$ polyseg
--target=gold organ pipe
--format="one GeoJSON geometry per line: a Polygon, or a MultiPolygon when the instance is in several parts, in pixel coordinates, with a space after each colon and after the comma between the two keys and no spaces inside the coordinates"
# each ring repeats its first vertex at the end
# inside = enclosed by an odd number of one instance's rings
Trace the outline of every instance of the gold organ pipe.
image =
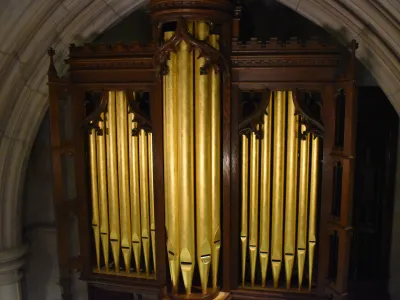
{"type": "MultiPolygon", "coordinates": [[[[166,102],[167,94],[167,74],[162,78],[163,80],[163,123],[164,151],[163,156],[164,154],[164,177],[167,173],[166,168],[168,167],[169,161],[167,162],[168,157],[170,152],[167,146],[167,140],[166,135],[167,137],[168,132],[166,128],[166,118],[167,100],[166,102]]],[[[166,234],[168,238],[169,216],[169,205],[167,199],[167,195],[169,195],[168,189],[169,187],[169,180],[166,178],[164,178],[164,183],[165,205],[165,222],[166,234]]],[[[169,68],[169,74],[172,73],[170,63],[172,59],[170,55],[170,59],[166,62],[169,68]]],[[[168,239],[166,240],[167,250],[169,249],[168,244],[168,239]]],[[[168,31],[164,35],[164,39],[167,40],[166,38],[168,31]]]]}
{"type": "Polygon", "coordinates": [[[241,233],[242,255],[242,284],[244,287],[245,281],[246,262],[247,254],[248,230],[248,176],[249,172],[248,159],[248,138],[246,135],[242,135],[242,160],[241,158],[242,164],[241,171],[242,175],[241,186],[242,199],[241,214],[241,233]]]}
{"type": "Polygon", "coordinates": [[[117,97],[116,104],[117,136],[118,154],[118,176],[119,190],[120,216],[121,238],[121,247],[125,265],[126,272],[130,273],[131,257],[131,221],[130,216],[131,210],[130,206],[129,183],[129,166],[128,145],[129,141],[128,134],[128,114],[126,97],[123,91],[116,92],[117,97]]]}
{"type": "MultiPolygon", "coordinates": [[[[194,125],[193,116],[194,112],[193,97],[193,71],[192,73],[193,54],[189,53],[188,44],[183,40],[179,45],[179,49],[177,57],[178,63],[178,104],[177,113],[179,120],[179,125],[177,129],[179,133],[179,139],[180,147],[178,147],[179,187],[179,192],[180,208],[183,213],[179,213],[180,219],[180,261],[183,280],[187,295],[191,293],[193,274],[195,266],[194,215],[194,154],[193,141],[194,125]]],[[[174,211],[174,218],[179,212],[174,211]]]]}
{"type": "Polygon", "coordinates": [[[149,191],[150,213],[150,223],[151,239],[151,243],[153,258],[153,263],[154,273],[156,273],[156,261],[155,240],[155,229],[156,231],[155,222],[154,201],[154,191],[153,170],[153,154],[152,137],[152,133],[148,133],[148,151],[149,173],[149,191]]]}
{"type": "Polygon", "coordinates": [[[288,289],[290,288],[294,262],[295,253],[296,231],[296,217],[297,195],[297,184],[298,140],[299,135],[298,130],[298,124],[297,117],[295,114],[295,108],[291,90],[288,93],[288,106],[287,111],[288,115],[287,126],[287,148],[286,171],[286,198],[285,221],[284,244],[285,265],[286,277],[286,284],[288,289]]]}
{"type": "MultiPolygon", "coordinates": [[[[307,222],[308,200],[309,178],[309,156],[310,136],[309,133],[305,139],[300,141],[300,171],[299,186],[298,221],[297,244],[298,274],[299,289],[301,289],[304,272],[304,268],[306,252],[307,242],[307,222]]],[[[304,132],[306,129],[305,125],[301,125],[301,132],[304,132]]]]}
{"type": "Polygon", "coordinates": [[[251,279],[251,283],[254,287],[255,280],[256,260],[257,256],[258,244],[258,204],[259,200],[258,196],[259,178],[259,139],[257,138],[255,133],[251,133],[250,138],[250,197],[249,222],[250,220],[249,229],[249,251],[250,259],[251,279]]]}
{"type": "Polygon", "coordinates": [[[97,165],[96,144],[96,131],[94,128],[89,134],[90,166],[91,180],[92,202],[92,228],[93,226],[95,244],[97,269],[100,270],[100,241],[99,206],[98,181],[97,165]]]}
{"type": "Polygon", "coordinates": [[[139,143],[140,153],[139,157],[140,169],[140,194],[141,216],[141,226],[142,244],[145,264],[146,274],[149,274],[150,241],[149,220],[149,196],[148,173],[148,150],[147,133],[141,128],[139,135],[139,143]]]}
{"type": "Polygon", "coordinates": [[[263,133],[264,135],[261,144],[261,167],[260,190],[260,247],[259,251],[262,279],[262,287],[266,287],[266,281],[268,266],[270,243],[270,192],[271,187],[270,183],[271,161],[271,138],[273,101],[271,99],[267,113],[264,117],[263,133]]]}
{"type": "MultiPolygon", "coordinates": [[[[211,132],[209,116],[211,112],[210,108],[209,87],[209,75],[200,75],[200,68],[205,62],[204,58],[199,58],[200,52],[196,48],[195,70],[194,74],[195,78],[195,122],[196,136],[195,140],[196,186],[196,211],[197,251],[196,251],[202,290],[203,294],[207,292],[208,277],[211,261],[211,232],[212,226],[211,203],[211,158],[211,140],[210,136],[211,132]]],[[[208,34],[207,24],[204,22],[198,22],[195,29],[198,40],[204,40],[208,34]]]]}
{"type": "Polygon", "coordinates": [[[109,270],[109,223],[108,210],[107,187],[106,157],[106,141],[105,137],[106,135],[104,123],[105,122],[105,114],[101,113],[101,118],[104,122],[99,122],[99,126],[101,134],[97,135],[96,139],[97,145],[97,157],[98,185],[99,201],[100,223],[100,230],[101,240],[103,252],[103,257],[105,264],[107,273],[109,270]]]}
{"type": "Polygon", "coordinates": [[[116,113],[116,93],[112,91],[109,92],[108,113],[108,134],[107,143],[108,183],[108,195],[110,231],[110,237],[111,245],[115,266],[115,271],[119,273],[120,234],[119,211],[118,186],[117,150],[116,113]]]}
{"type": "MultiPolygon", "coordinates": [[[[180,219],[179,183],[178,162],[179,125],[177,116],[178,112],[177,108],[179,103],[177,96],[177,54],[172,52],[168,61],[169,73],[164,77],[165,82],[164,86],[165,90],[164,95],[164,170],[166,213],[167,234],[168,238],[167,243],[167,247],[173,292],[177,292],[178,287],[180,260],[180,240],[179,235],[180,231],[179,227],[180,219]]],[[[168,40],[173,36],[174,32],[165,32],[165,39],[168,40]]]]}
{"type": "MultiPolygon", "coordinates": [[[[220,76],[213,70],[211,70],[210,79],[211,121],[211,181],[211,197],[212,219],[212,285],[215,290],[217,287],[217,282],[219,261],[221,242],[220,215],[221,191],[220,180],[221,172],[220,167],[221,163],[220,132],[221,128],[220,119],[220,76]]],[[[214,34],[210,36],[210,45],[219,50],[219,36],[214,34]]]]}
{"type": "Polygon", "coordinates": [[[137,129],[137,123],[133,121],[135,117],[133,113],[129,113],[130,128],[129,137],[130,147],[129,153],[130,155],[130,188],[131,210],[131,237],[133,254],[135,262],[135,268],[137,273],[140,273],[140,261],[142,244],[141,239],[141,227],[140,204],[140,193],[139,160],[139,139],[137,135],[132,135],[132,130],[137,129]]]}
{"type": "Polygon", "coordinates": [[[285,92],[277,91],[275,93],[274,110],[274,139],[273,143],[274,147],[273,156],[273,181],[272,183],[273,187],[272,206],[273,204],[272,224],[271,255],[274,286],[277,289],[279,282],[279,277],[281,269],[282,257],[283,218],[284,188],[284,164],[285,142],[285,92]]]}
{"type": "Polygon", "coordinates": [[[312,137],[311,164],[311,174],[310,191],[309,226],[308,241],[308,245],[309,253],[308,251],[309,265],[309,291],[312,287],[312,278],[313,274],[314,258],[316,243],[316,230],[317,208],[318,186],[318,177],[319,165],[318,167],[319,137],[312,137]]]}

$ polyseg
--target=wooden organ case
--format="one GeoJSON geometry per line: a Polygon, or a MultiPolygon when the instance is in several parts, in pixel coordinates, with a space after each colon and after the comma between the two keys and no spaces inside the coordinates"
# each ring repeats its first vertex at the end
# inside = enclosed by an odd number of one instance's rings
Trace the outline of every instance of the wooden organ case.
{"type": "Polygon", "coordinates": [[[159,299],[327,299],[347,299],[348,272],[352,229],[351,216],[355,147],[355,121],[356,93],[354,75],[356,42],[352,42],[347,49],[313,40],[302,42],[292,39],[283,42],[277,39],[241,41],[239,37],[241,6],[226,0],[167,1],[153,0],[148,4],[153,24],[153,43],[146,45],[130,44],[70,46],[68,77],[58,77],[53,61],[54,51],[50,49],[49,92],[54,178],[54,194],[58,233],[60,280],[65,300],[72,299],[70,271],[76,269],[81,270],[81,279],[87,281],[90,287],[129,293],[150,294],[159,299]],[[75,215],[79,222],[80,254],[74,257],[68,250],[70,215],[75,215]]]}

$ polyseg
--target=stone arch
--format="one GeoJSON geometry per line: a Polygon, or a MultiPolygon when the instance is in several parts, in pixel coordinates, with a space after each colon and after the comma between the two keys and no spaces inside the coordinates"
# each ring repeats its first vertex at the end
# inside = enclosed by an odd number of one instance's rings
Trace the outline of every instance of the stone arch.
{"type": "MultiPolygon", "coordinates": [[[[67,0],[54,2],[42,0],[15,1],[9,0],[1,4],[1,25],[0,40],[4,41],[0,46],[0,252],[19,247],[21,243],[21,193],[24,181],[26,163],[29,157],[30,150],[47,107],[46,71],[48,64],[46,51],[49,46],[53,46],[57,52],[56,63],[59,67],[59,71],[63,73],[62,61],[67,54],[69,43],[87,41],[146,2],[146,0],[85,0],[79,1],[67,0]]],[[[279,0],[279,1],[333,34],[344,43],[354,39],[358,40],[360,47],[356,54],[374,76],[398,112],[400,111],[400,0],[389,1],[381,0],[363,2],[336,0],[328,1],[306,0],[279,0]]]]}

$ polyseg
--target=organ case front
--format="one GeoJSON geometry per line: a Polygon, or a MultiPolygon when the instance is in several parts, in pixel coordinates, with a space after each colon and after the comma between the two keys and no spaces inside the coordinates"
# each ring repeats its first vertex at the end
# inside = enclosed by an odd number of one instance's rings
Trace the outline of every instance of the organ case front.
{"type": "Polygon", "coordinates": [[[71,299],[71,269],[82,269],[82,278],[92,287],[129,293],[150,294],[160,299],[265,299],[307,299],[312,296],[321,299],[332,296],[346,298],[351,222],[350,216],[354,162],[355,112],[354,59],[355,43],[349,45],[350,49],[345,55],[340,46],[310,40],[305,43],[297,40],[240,41],[239,33],[241,8],[226,0],[189,2],[150,0],[149,9],[154,25],[154,42],[148,45],[130,44],[70,46],[69,78],[58,78],[53,61],[54,51],[50,51],[49,81],[56,211],[58,218],[60,277],[64,299],[71,299]],[[72,258],[66,249],[68,214],[78,216],[81,254],[72,258]],[[65,175],[60,167],[66,154],[74,160],[76,197],[70,199],[62,194],[65,175]],[[60,122],[60,117],[69,117],[73,128],[72,138],[64,139],[60,122]],[[70,95],[73,114],[67,116],[60,108],[60,100],[64,94],[70,95]]]}

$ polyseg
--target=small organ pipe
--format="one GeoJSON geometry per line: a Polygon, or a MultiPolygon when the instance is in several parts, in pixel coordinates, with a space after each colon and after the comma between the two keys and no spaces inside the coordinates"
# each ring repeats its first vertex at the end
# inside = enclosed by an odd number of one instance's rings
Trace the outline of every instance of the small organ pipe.
{"type": "Polygon", "coordinates": [[[274,288],[278,287],[282,261],[282,249],[283,223],[284,183],[284,165],[285,143],[285,92],[277,91],[275,92],[274,109],[274,138],[273,145],[274,143],[273,162],[273,180],[272,185],[273,189],[272,194],[272,228],[271,249],[272,269],[274,284],[274,288]]]}
{"type": "Polygon", "coordinates": [[[251,279],[251,283],[254,287],[255,279],[256,262],[258,247],[258,204],[259,200],[258,196],[259,176],[259,140],[256,136],[255,133],[251,133],[250,138],[250,207],[249,214],[250,212],[249,221],[249,251],[250,259],[251,279]]]}
{"type": "Polygon", "coordinates": [[[154,169],[153,162],[153,154],[152,133],[148,133],[148,152],[149,174],[149,191],[150,213],[150,222],[151,240],[151,244],[153,259],[153,263],[154,273],[156,273],[156,244],[155,237],[156,231],[155,222],[154,199],[154,188],[153,167],[154,169]]]}
{"type": "Polygon", "coordinates": [[[150,247],[149,213],[149,196],[148,173],[148,150],[147,133],[141,128],[139,135],[139,148],[140,180],[140,196],[141,218],[141,226],[142,244],[145,264],[146,274],[149,274],[150,247]]]}
{"type": "Polygon", "coordinates": [[[245,281],[245,276],[247,256],[248,229],[248,176],[249,172],[248,159],[249,150],[248,149],[249,145],[248,144],[248,139],[246,135],[242,135],[242,153],[241,188],[242,197],[241,214],[241,234],[242,256],[242,284],[244,287],[245,281]]]}
{"type": "Polygon", "coordinates": [[[110,238],[115,267],[115,271],[119,273],[120,267],[119,263],[120,245],[120,231],[119,208],[118,182],[117,153],[117,143],[116,120],[116,92],[111,91],[109,92],[108,111],[108,115],[107,122],[108,126],[107,147],[107,153],[108,197],[109,212],[110,232],[110,238]]]}
{"type": "Polygon", "coordinates": [[[97,163],[96,144],[96,131],[94,128],[89,134],[89,143],[90,165],[91,181],[92,203],[92,224],[94,235],[95,246],[96,256],[96,265],[99,272],[100,268],[100,239],[99,206],[98,181],[97,163]]]}
{"type": "Polygon", "coordinates": [[[134,260],[135,260],[135,268],[137,273],[140,273],[140,260],[142,247],[141,230],[140,198],[140,187],[139,164],[139,137],[136,135],[132,135],[133,130],[136,130],[138,124],[134,121],[135,117],[133,113],[129,113],[129,118],[131,126],[130,127],[131,129],[129,133],[130,148],[129,152],[130,154],[130,185],[131,207],[131,231],[132,237],[131,237],[134,260]]]}
{"type": "Polygon", "coordinates": [[[310,174],[311,172],[310,193],[310,197],[309,206],[310,204],[309,213],[309,224],[308,243],[309,275],[308,273],[309,281],[309,291],[312,287],[312,281],[314,262],[314,257],[316,245],[316,240],[317,232],[316,234],[317,212],[318,186],[318,178],[319,164],[318,160],[319,144],[319,137],[311,136],[312,141],[311,144],[311,167],[310,174]]]}
{"type": "Polygon", "coordinates": [[[118,179],[119,201],[120,207],[119,211],[120,215],[121,246],[126,272],[130,272],[132,245],[131,236],[131,222],[130,215],[131,211],[129,189],[129,167],[128,144],[129,142],[128,133],[128,110],[126,98],[124,92],[118,90],[117,94],[116,105],[117,135],[118,157],[117,161],[118,167],[118,179]]]}
{"type": "Polygon", "coordinates": [[[297,183],[298,143],[298,138],[299,138],[297,117],[295,114],[295,108],[292,95],[292,92],[288,92],[288,105],[287,112],[288,110],[287,121],[287,147],[286,170],[286,190],[285,221],[284,244],[285,267],[286,275],[286,284],[288,289],[290,288],[294,262],[295,258],[296,226],[297,189],[297,183]]]}
{"type": "Polygon", "coordinates": [[[109,230],[108,204],[107,191],[107,182],[106,159],[106,129],[104,125],[105,123],[105,114],[102,112],[101,117],[102,121],[99,122],[99,127],[101,134],[98,134],[96,138],[97,142],[97,158],[98,180],[99,203],[100,221],[100,231],[103,254],[103,257],[106,269],[106,272],[109,272],[109,230]]]}
{"type": "MultiPolygon", "coordinates": [[[[298,221],[297,244],[298,274],[299,288],[301,290],[304,273],[304,269],[306,253],[307,241],[307,223],[308,201],[309,177],[309,162],[310,134],[305,139],[300,141],[300,169],[299,186],[298,221]]],[[[306,129],[305,125],[301,125],[301,132],[304,132],[306,129]]]]}
{"type": "Polygon", "coordinates": [[[260,247],[259,252],[261,268],[262,286],[265,287],[267,277],[268,263],[270,256],[270,216],[271,204],[270,193],[271,187],[270,183],[271,165],[271,138],[273,106],[272,99],[271,100],[265,116],[264,114],[263,137],[261,144],[261,167],[260,190],[260,247]]]}

